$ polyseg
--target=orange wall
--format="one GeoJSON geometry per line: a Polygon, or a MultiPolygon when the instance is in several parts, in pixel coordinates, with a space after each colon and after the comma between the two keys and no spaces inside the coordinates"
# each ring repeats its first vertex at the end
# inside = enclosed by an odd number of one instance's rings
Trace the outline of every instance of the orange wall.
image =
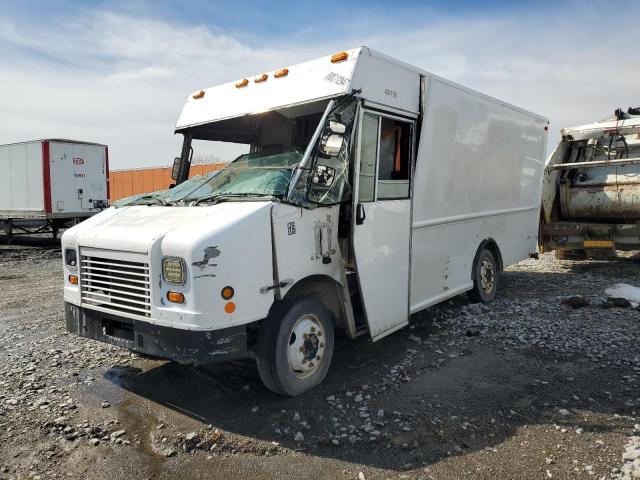
{"type": "MultiPolygon", "coordinates": [[[[167,189],[172,182],[171,175],[172,167],[157,167],[151,168],[109,171],[109,181],[110,199],[112,202],[132,195],[167,189]]],[[[207,173],[224,168],[227,164],[207,164],[205,165],[192,165],[190,169],[190,177],[207,173]]]]}

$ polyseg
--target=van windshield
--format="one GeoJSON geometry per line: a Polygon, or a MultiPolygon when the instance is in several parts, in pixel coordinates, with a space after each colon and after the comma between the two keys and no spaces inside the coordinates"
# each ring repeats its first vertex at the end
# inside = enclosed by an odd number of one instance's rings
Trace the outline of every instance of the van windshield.
{"type": "Polygon", "coordinates": [[[267,151],[250,153],[240,156],[219,173],[206,181],[186,195],[170,199],[170,201],[179,201],[189,203],[193,201],[203,201],[224,197],[274,197],[281,198],[287,192],[294,168],[302,161],[303,154],[296,150],[292,149],[287,151],[281,151],[277,153],[267,151]]]}

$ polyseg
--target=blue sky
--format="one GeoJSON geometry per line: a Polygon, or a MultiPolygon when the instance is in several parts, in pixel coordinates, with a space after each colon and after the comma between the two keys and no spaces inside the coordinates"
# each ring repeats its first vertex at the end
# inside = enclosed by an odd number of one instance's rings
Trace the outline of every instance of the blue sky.
{"type": "MultiPolygon", "coordinates": [[[[551,143],[557,142],[559,128],[607,117],[616,108],[640,105],[637,90],[640,67],[635,51],[624,49],[635,44],[640,2],[621,0],[613,10],[609,1],[483,1],[429,2],[301,1],[271,2],[254,0],[166,2],[120,1],[4,1],[0,22],[0,144],[43,137],[64,137],[108,143],[114,169],[167,164],[179,149],[179,140],[171,132],[186,96],[196,89],[365,44],[424,69],[551,118],[551,143]]],[[[234,148],[218,145],[210,152],[226,160],[235,154],[234,148]]]]}

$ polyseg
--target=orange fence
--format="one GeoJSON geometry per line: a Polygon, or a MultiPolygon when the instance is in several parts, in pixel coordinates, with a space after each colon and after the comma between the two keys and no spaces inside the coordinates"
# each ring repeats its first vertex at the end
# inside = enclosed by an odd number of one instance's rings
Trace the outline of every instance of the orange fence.
{"type": "MultiPolygon", "coordinates": [[[[110,171],[109,176],[109,181],[110,199],[112,202],[135,194],[146,193],[169,188],[169,185],[174,182],[171,178],[172,167],[154,167],[148,168],[110,171]]],[[[204,165],[192,165],[190,169],[190,177],[198,175],[206,174],[212,171],[224,168],[227,164],[206,164],[204,165]]]]}

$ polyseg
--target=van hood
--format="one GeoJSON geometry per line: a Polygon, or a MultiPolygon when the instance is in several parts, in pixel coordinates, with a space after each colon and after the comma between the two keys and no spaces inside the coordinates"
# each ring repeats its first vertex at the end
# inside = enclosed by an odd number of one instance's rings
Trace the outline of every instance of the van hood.
{"type": "Polygon", "coordinates": [[[168,234],[198,230],[202,232],[224,229],[228,225],[235,223],[266,208],[270,208],[271,201],[262,201],[258,202],[226,202],[209,206],[184,207],[170,206],[147,206],[143,205],[109,209],[74,227],[64,234],[63,245],[74,239],[80,247],[86,247],[142,253],[148,253],[153,244],[168,234]]]}

